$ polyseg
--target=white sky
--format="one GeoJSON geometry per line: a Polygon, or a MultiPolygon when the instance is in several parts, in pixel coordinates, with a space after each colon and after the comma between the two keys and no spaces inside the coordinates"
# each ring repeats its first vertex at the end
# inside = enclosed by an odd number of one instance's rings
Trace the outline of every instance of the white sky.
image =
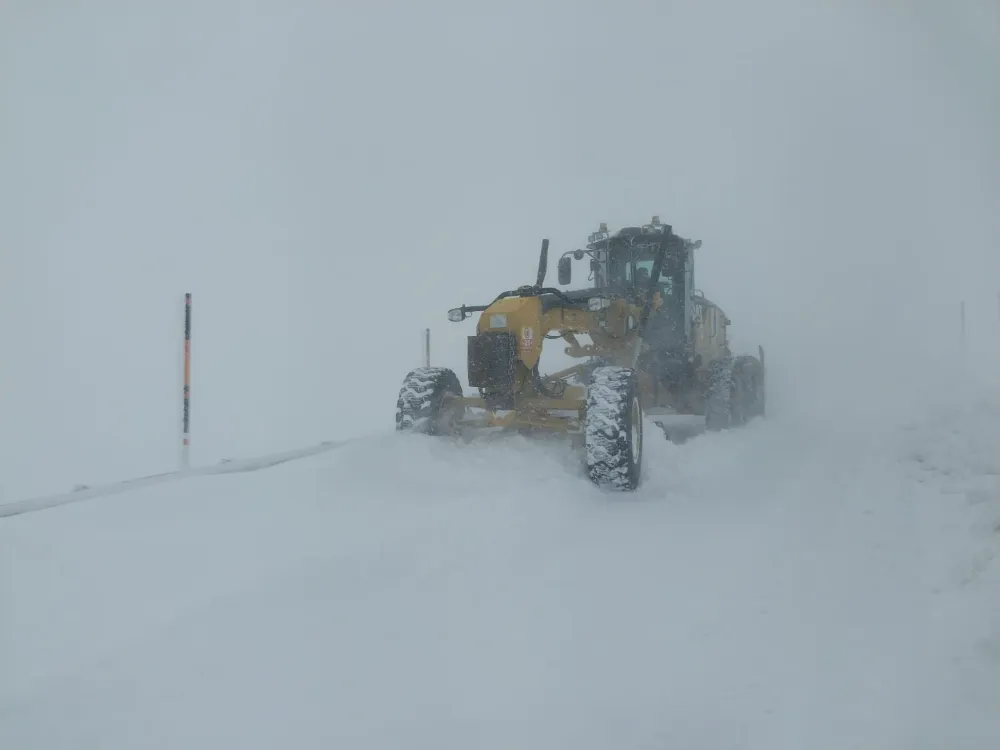
{"type": "Polygon", "coordinates": [[[959,300],[967,299],[973,360],[994,373],[1000,281],[1000,9],[988,0],[951,3],[792,2],[514,2],[479,6],[456,2],[171,2],[78,4],[21,0],[0,5],[0,310],[6,334],[1,381],[0,499],[175,467],[179,443],[181,298],[194,292],[193,456],[199,462],[391,428],[396,393],[405,371],[419,361],[421,329],[433,326],[435,362],[451,364],[465,380],[464,338],[473,324],[449,325],[445,310],[533,280],[540,238],[551,237],[553,257],[582,243],[601,220],[616,226],[645,222],[655,213],[685,236],[703,239],[697,284],[733,318],[737,348],[767,347],[774,372],[773,402],[834,415],[844,404],[875,409],[894,384],[956,359],[959,300]]]}

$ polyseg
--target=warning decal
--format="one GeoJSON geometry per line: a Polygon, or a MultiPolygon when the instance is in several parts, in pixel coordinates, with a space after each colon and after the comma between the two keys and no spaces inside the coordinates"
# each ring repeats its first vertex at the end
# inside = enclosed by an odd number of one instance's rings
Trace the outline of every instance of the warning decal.
{"type": "Polygon", "coordinates": [[[534,340],[534,333],[532,327],[524,327],[522,330],[522,336],[521,340],[522,348],[529,348],[533,346],[534,340]]]}

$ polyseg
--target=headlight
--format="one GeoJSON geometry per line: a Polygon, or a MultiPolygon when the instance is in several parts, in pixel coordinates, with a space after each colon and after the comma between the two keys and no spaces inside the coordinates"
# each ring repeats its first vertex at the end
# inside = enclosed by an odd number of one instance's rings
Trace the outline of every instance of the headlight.
{"type": "Polygon", "coordinates": [[[449,321],[454,322],[462,322],[465,318],[465,314],[463,308],[455,308],[448,311],[448,317],[449,321]]]}
{"type": "Polygon", "coordinates": [[[501,329],[507,327],[507,318],[506,314],[491,314],[489,320],[489,325],[491,329],[501,329]]]}
{"type": "Polygon", "coordinates": [[[595,312],[599,311],[602,309],[610,307],[610,299],[598,297],[593,297],[588,300],[588,310],[595,312]]]}

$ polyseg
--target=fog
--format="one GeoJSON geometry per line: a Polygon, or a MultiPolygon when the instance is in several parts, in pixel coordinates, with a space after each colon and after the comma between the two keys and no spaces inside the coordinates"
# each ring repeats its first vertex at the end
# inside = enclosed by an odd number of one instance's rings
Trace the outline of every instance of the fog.
{"type": "Polygon", "coordinates": [[[433,328],[432,358],[465,376],[464,339],[473,323],[448,324],[445,310],[533,280],[540,238],[550,237],[554,254],[579,246],[602,220],[613,229],[658,215],[682,234],[700,240],[697,285],[732,317],[736,350],[766,346],[772,374],[770,403],[778,416],[843,424],[908,409],[918,396],[962,388],[959,304],[967,301],[967,371],[984,381],[999,374],[1000,126],[1000,10],[988,0],[947,5],[855,2],[629,3],[510,2],[475,11],[467,3],[271,3],[45,4],[20,0],[0,6],[0,304],[6,334],[0,380],[3,426],[0,456],[0,500],[176,467],[179,451],[183,293],[193,292],[192,460],[198,463],[390,429],[401,377],[420,361],[422,329],[433,328]]]}

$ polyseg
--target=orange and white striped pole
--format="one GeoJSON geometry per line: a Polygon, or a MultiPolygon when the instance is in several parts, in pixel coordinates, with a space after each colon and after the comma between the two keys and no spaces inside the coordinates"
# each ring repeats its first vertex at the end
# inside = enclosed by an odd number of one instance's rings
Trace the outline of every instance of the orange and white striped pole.
{"type": "Polygon", "coordinates": [[[185,293],[184,349],[184,372],[183,395],[183,424],[182,447],[182,464],[185,469],[189,468],[190,464],[189,452],[190,448],[190,386],[191,322],[191,307],[192,297],[191,293],[185,293]]]}

